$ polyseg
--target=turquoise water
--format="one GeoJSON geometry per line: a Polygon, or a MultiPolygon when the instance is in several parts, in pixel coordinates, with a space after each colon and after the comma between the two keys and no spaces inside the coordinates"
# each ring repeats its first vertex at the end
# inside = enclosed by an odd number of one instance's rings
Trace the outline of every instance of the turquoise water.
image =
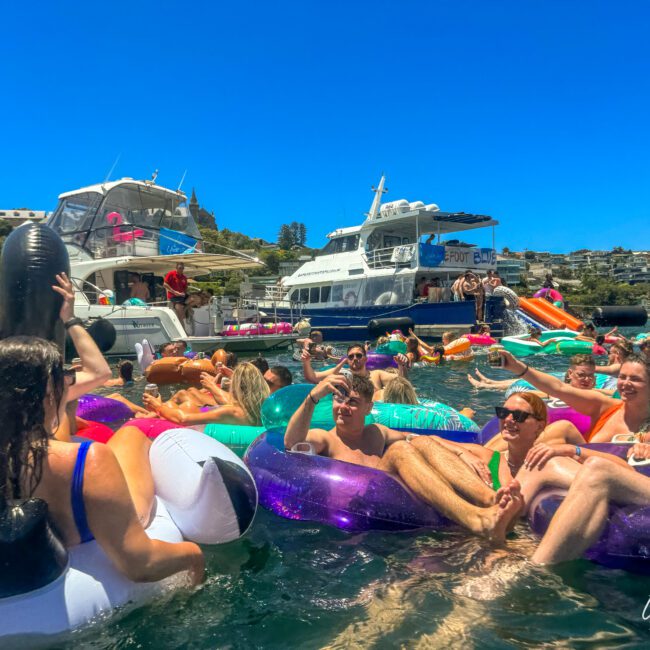
{"type": "MultiPolygon", "coordinates": [[[[337,648],[454,647],[463,648],[568,647],[647,648],[650,641],[650,622],[641,618],[650,594],[650,578],[606,569],[585,561],[572,562],[550,571],[529,566],[526,561],[536,541],[524,524],[519,524],[506,550],[494,550],[485,542],[461,532],[371,533],[352,536],[323,526],[280,519],[260,510],[251,532],[242,540],[223,547],[206,548],[208,579],[195,593],[178,593],[70,636],[58,647],[127,648],[337,648]]],[[[410,376],[422,396],[437,399],[456,407],[472,406],[481,425],[490,418],[501,395],[473,390],[466,381],[466,371],[478,367],[491,377],[506,376],[502,371],[490,369],[481,355],[472,363],[415,369],[410,376]]],[[[531,362],[543,370],[565,369],[566,358],[540,355],[531,362]]],[[[287,352],[269,356],[269,361],[286,365],[297,371],[299,366],[287,352]]]]}

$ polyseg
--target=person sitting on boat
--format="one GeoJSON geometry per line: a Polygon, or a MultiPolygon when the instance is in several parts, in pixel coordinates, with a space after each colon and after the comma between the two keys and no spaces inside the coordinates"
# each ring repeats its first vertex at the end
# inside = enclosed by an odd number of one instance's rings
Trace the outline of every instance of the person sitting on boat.
{"type": "Polygon", "coordinates": [[[516,378],[523,378],[542,392],[559,399],[577,411],[591,417],[592,424],[588,438],[588,442],[610,442],[615,434],[635,434],[650,429],[650,365],[643,356],[632,354],[622,363],[617,382],[617,389],[621,399],[616,399],[593,389],[582,390],[574,387],[553,376],[529,367],[526,363],[518,360],[505,350],[500,350],[499,354],[503,357],[503,368],[515,374],[516,378]]]}
{"type": "Polygon", "coordinates": [[[209,411],[197,412],[187,412],[176,405],[165,403],[158,397],[145,393],[142,398],[145,408],[149,411],[148,416],[154,415],[185,426],[214,423],[256,426],[261,425],[261,406],[270,393],[268,385],[258,368],[250,363],[240,363],[233,373],[228,394],[228,402],[209,411]]]}
{"type": "Polygon", "coordinates": [[[343,367],[347,362],[352,375],[368,377],[378,392],[398,376],[406,376],[409,361],[406,355],[398,354],[393,357],[397,365],[397,374],[378,369],[370,371],[366,368],[367,358],[366,350],[364,344],[353,344],[348,347],[346,355],[334,368],[316,372],[311,365],[311,358],[309,354],[303,351],[302,359],[304,379],[309,383],[317,384],[326,377],[340,374],[343,367]]]}
{"type": "MultiPolygon", "coordinates": [[[[325,378],[314,387],[291,418],[285,432],[284,443],[289,450],[299,443],[309,442],[316,453],[335,459],[384,471],[397,477],[422,500],[439,510],[441,514],[471,531],[498,543],[504,543],[507,530],[521,508],[521,501],[517,494],[517,485],[506,474],[508,460],[523,459],[526,453],[502,457],[505,468],[500,475],[503,485],[509,488],[506,498],[501,498],[505,490],[495,491],[486,485],[489,476],[479,477],[474,467],[465,462],[463,451],[452,450],[430,436],[414,436],[376,424],[365,425],[365,418],[372,410],[374,386],[367,377],[355,374],[349,382],[343,375],[335,374],[325,378]],[[334,428],[329,431],[309,428],[316,404],[331,392],[334,396],[333,406],[334,428]]],[[[530,429],[526,442],[530,447],[544,424],[534,418],[528,421],[526,430],[530,429]]],[[[523,437],[513,436],[516,442],[523,437]]],[[[519,406],[513,402],[512,409],[519,406]]]]}
{"type": "Polygon", "coordinates": [[[184,274],[184,263],[178,262],[175,269],[167,273],[164,278],[163,286],[167,293],[167,298],[180,321],[184,326],[186,315],[185,303],[187,298],[187,288],[189,280],[184,274]]]}
{"type": "Polygon", "coordinates": [[[153,582],[181,572],[188,572],[192,584],[199,584],[204,578],[204,559],[200,548],[192,542],[171,543],[150,539],[145,531],[153,518],[154,492],[149,457],[150,440],[136,428],[126,427],[116,432],[107,444],[62,442],[54,438],[54,434],[63,417],[66,403],[75,399],[75,380],[80,373],[64,368],[61,352],[55,344],[39,337],[10,337],[0,342],[0,399],[5,417],[0,453],[0,475],[3,481],[0,491],[0,514],[16,499],[39,498],[47,503],[50,517],[62,542],[68,547],[95,540],[118,571],[134,582],[153,582]]]}
{"type": "Polygon", "coordinates": [[[130,273],[131,286],[130,293],[130,297],[147,302],[150,298],[150,293],[148,284],[142,281],[140,273],[130,273]]]}
{"type": "Polygon", "coordinates": [[[121,387],[133,385],[133,363],[129,360],[121,360],[118,364],[118,377],[110,379],[104,383],[104,387],[121,387]]]}

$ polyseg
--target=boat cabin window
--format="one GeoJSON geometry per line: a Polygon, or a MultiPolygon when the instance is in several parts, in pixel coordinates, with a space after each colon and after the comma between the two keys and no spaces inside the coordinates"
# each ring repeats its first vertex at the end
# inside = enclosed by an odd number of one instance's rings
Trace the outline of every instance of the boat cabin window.
{"type": "Polygon", "coordinates": [[[320,291],[320,287],[311,287],[310,290],[309,299],[309,303],[318,303],[319,301],[320,291]]]}
{"type": "Polygon", "coordinates": [[[327,255],[337,253],[354,251],[358,249],[359,241],[359,234],[344,236],[331,239],[325,247],[320,251],[319,255],[327,255]]]}
{"type": "Polygon", "coordinates": [[[331,289],[331,286],[323,286],[322,288],[321,286],[320,298],[320,302],[321,302],[325,303],[329,301],[331,289]]]}

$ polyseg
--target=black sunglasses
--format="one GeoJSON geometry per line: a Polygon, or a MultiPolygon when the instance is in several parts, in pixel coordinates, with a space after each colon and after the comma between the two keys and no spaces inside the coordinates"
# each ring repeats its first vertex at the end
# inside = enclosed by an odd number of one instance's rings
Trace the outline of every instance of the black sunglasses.
{"type": "Polygon", "coordinates": [[[64,382],[69,386],[73,386],[76,382],[76,371],[73,367],[68,369],[63,369],[63,374],[64,382]]]}
{"type": "Polygon", "coordinates": [[[360,353],[350,353],[352,354],[348,354],[347,357],[349,360],[358,359],[362,359],[364,356],[364,354],[360,353]]]}
{"type": "Polygon", "coordinates": [[[523,423],[530,417],[538,419],[533,413],[528,412],[517,409],[513,410],[500,406],[496,406],[495,411],[497,418],[501,420],[505,420],[510,414],[514,421],[518,423],[523,423]]]}

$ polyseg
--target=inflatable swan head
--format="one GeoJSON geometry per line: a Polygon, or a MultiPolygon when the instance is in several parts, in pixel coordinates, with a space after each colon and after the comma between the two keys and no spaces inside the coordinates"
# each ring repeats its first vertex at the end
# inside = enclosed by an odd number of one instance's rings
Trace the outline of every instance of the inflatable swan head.
{"type": "Polygon", "coordinates": [[[302,336],[308,336],[312,328],[310,322],[310,318],[303,318],[296,323],[293,328],[294,332],[295,332],[302,336]]]}

